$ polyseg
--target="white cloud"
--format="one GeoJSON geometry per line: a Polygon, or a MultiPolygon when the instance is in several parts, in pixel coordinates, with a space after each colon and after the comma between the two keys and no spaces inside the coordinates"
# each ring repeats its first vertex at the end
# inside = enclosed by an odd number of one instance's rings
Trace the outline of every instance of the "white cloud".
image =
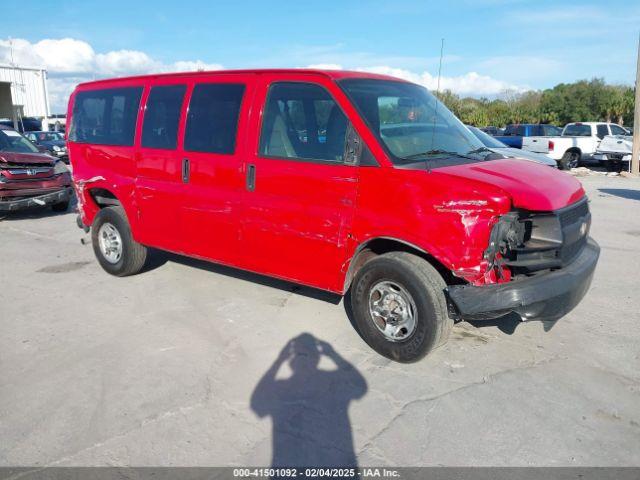
{"type": "MultiPolygon", "coordinates": [[[[31,46],[39,60],[38,64],[46,66],[49,70],[58,72],[71,73],[90,72],[93,68],[96,55],[92,47],[86,42],[69,38],[62,39],[47,39],[39,41],[31,46]]],[[[28,51],[29,46],[25,45],[28,51]]],[[[17,58],[16,63],[20,63],[17,58]]]]}
{"type": "Polygon", "coordinates": [[[145,53],[140,51],[128,50],[120,50],[118,51],[112,51],[105,54],[99,54],[95,56],[95,64],[96,70],[101,75],[107,75],[114,76],[146,73],[160,69],[161,63],[154,60],[145,53]]]}
{"type": "MultiPolygon", "coordinates": [[[[76,84],[89,80],[100,78],[143,74],[157,72],[172,72],[223,69],[222,65],[215,63],[208,63],[201,60],[180,60],[168,64],[139,50],[116,50],[104,52],[96,52],[90,44],[84,41],[71,38],[44,39],[34,43],[21,39],[0,39],[0,63],[14,63],[27,66],[42,66],[49,71],[49,89],[52,112],[59,113],[65,111],[68,97],[76,84]]],[[[436,90],[438,81],[437,76],[425,70],[419,70],[416,63],[403,60],[404,68],[389,67],[385,60],[391,59],[379,58],[379,64],[371,63],[372,59],[371,55],[356,55],[356,61],[341,62],[348,57],[337,52],[324,52],[325,57],[312,64],[308,68],[325,69],[342,69],[344,65],[368,65],[355,70],[385,74],[405,79],[422,85],[432,90],[436,90]]],[[[519,91],[527,90],[525,86],[510,83],[472,71],[458,76],[442,76],[440,83],[441,90],[448,89],[461,95],[480,96],[497,96],[506,90],[519,91]]],[[[495,70],[496,65],[487,64],[484,68],[479,64],[479,71],[495,70]]],[[[455,55],[451,61],[457,61],[455,55]]]]}
{"type": "Polygon", "coordinates": [[[206,63],[200,60],[194,61],[179,61],[175,62],[168,67],[170,68],[163,67],[163,71],[183,72],[186,71],[203,71],[220,70],[224,68],[221,64],[213,63],[206,63]]]}
{"type": "MultiPolygon", "coordinates": [[[[462,95],[479,96],[495,96],[507,90],[524,91],[526,88],[508,83],[485,75],[481,75],[476,72],[470,72],[463,75],[457,76],[442,76],[440,79],[440,90],[450,90],[455,93],[462,95]]],[[[421,73],[417,73],[402,69],[385,66],[368,67],[362,70],[374,73],[389,75],[401,78],[424,86],[430,90],[436,90],[438,87],[438,77],[426,71],[421,73]]]]}
{"type": "Polygon", "coordinates": [[[69,94],[78,83],[98,78],[144,74],[158,72],[172,72],[222,69],[222,65],[215,63],[207,63],[201,60],[182,60],[171,63],[165,63],[150,56],[145,52],[134,50],[120,50],[96,53],[91,45],[85,41],[69,38],[46,39],[33,43],[23,39],[0,39],[0,63],[14,63],[19,65],[43,67],[47,69],[49,74],[48,86],[52,111],[58,113],[65,111],[69,94]]]}
{"type": "Polygon", "coordinates": [[[342,65],[334,63],[319,63],[317,64],[312,64],[307,66],[306,68],[324,70],[341,70],[343,69],[342,65]]]}
{"type": "MultiPolygon", "coordinates": [[[[471,72],[458,76],[442,76],[440,79],[440,91],[449,90],[460,95],[475,96],[483,96],[494,97],[508,90],[510,91],[521,92],[527,90],[527,87],[506,82],[485,75],[481,75],[476,72],[471,72]]],[[[360,71],[381,74],[396,77],[418,84],[422,85],[430,90],[435,91],[438,87],[438,77],[426,71],[421,73],[415,72],[405,69],[396,68],[388,66],[357,67],[355,70],[360,71]]],[[[342,66],[337,64],[310,64],[307,68],[332,69],[342,69],[342,66]]]]}

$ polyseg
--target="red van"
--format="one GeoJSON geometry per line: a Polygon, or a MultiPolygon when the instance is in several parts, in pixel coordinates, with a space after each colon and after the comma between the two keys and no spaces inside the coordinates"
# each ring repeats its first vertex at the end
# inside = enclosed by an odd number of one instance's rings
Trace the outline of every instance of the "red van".
{"type": "Polygon", "coordinates": [[[415,361],[445,341],[455,320],[495,318],[514,311],[524,319],[555,320],[570,311],[587,293],[599,254],[599,246],[589,238],[590,216],[587,199],[580,183],[568,174],[528,161],[499,158],[486,149],[443,104],[421,86],[387,76],[341,71],[283,70],[255,70],[152,75],[79,84],[70,99],[68,145],[80,210],[79,225],[92,231],[94,252],[105,271],[121,277],[142,270],[148,246],[204,259],[350,296],[354,319],[363,339],[380,354],[401,362],[415,361]]]}

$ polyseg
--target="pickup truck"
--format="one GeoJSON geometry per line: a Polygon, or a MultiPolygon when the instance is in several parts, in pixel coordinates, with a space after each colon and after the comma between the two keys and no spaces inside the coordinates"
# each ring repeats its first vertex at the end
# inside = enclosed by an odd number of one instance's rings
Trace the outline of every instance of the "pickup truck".
{"type": "Polygon", "coordinates": [[[534,136],[553,136],[560,135],[562,130],[558,127],[547,124],[508,124],[503,135],[497,135],[494,137],[509,147],[521,149],[523,145],[523,138],[534,136]]]}
{"type": "Polygon", "coordinates": [[[544,136],[531,136],[523,139],[522,149],[534,152],[546,154],[558,162],[559,168],[564,169],[576,168],[583,161],[594,160],[594,155],[602,139],[608,135],[625,135],[625,130],[620,125],[603,122],[576,122],[567,124],[562,131],[562,135],[553,137],[544,136]]]}
{"type": "Polygon", "coordinates": [[[632,147],[633,137],[620,135],[607,135],[601,142],[594,155],[594,159],[598,160],[601,165],[605,165],[608,171],[621,171],[623,162],[627,162],[631,160],[632,154],[632,147]]]}

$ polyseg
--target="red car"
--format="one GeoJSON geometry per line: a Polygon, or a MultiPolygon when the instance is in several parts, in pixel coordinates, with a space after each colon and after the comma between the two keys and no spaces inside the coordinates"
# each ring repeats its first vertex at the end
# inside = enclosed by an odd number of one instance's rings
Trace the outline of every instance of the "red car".
{"type": "Polygon", "coordinates": [[[555,320],[571,310],[587,292],[600,253],[597,244],[589,238],[590,212],[582,185],[570,175],[526,160],[496,159],[465,126],[423,87],[387,76],[342,71],[266,70],[152,75],[79,84],[70,99],[68,145],[80,210],[79,225],[91,230],[95,254],[105,271],[121,277],[142,270],[148,247],[164,249],[350,296],[355,321],[363,339],[381,354],[403,363],[417,360],[445,341],[455,320],[493,318],[515,311],[524,319],[555,320]]]}
{"type": "Polygon", "coordinates": [[[37,147],[12,128],[0,124],[0,212],[14,211],[29,207],[50,205],[54,211],[67,211],[73,190],[71,184],[71,174],[63,162],[40,152],[37,147]]]}

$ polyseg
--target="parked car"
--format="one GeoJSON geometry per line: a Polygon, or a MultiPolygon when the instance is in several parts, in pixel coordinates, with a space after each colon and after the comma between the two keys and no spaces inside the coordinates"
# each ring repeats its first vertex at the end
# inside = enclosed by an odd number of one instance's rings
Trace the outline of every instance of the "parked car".
{"type": "Polygon", "coordinates": [[[54,114],[47,118],[43,118],[41,122],[42,127],[41,128],[42,131],[55,132],[59,132],[64,133],[66,129],[66,115],[58,115],[54,114]]]}
{"type": "Polygon", "coordinates": [[[560,135],[562,131],[560,128],[549,124],[509,124],[502,135],[497,135],[496,138],[503,143],[510,147],[519,149],[522,148],[523,142],[523,138],[534,136],[549,136],[560,135]]]}
{"type": "Polygon", "coordinates": [[[0,124],[0,212],[13,211],[29,207],[50,205],[54,211],[66,211],[73,191],[71,187],[71,174],[64,163],[46,154],[40,153],[37,147],[15,130],[0,124]]]}
{"type": "Polygon", "coordinates": [[[46,153],[54,157],[69,163],[65,139],[63,134],[59,132],[41,131],[35,132],[28,132],[23,135],[38,147],[42,147],[46,153]]]}
{"type": "Polygon", "coordinates": [[[587,292],[600,251],[588,235],[591,217],[584,189],[574,177],[537,163],[511,159],[487,160],[487,148],[441,103],[424,87],[391,77],[357,72],[291,69],[168,74],[95,81],[79,85],[70,96],[68,145],[79,205],[79,226],[91,232],[94,252],[104,270],[119,277],[141,272],[150,246],[197,257],[340,294],[349,291],[354,321],[364,340],[379,353],[398,362],[414,362],[445,341],[455,319],[492,319],[513,311],[524,319],[555,320],[570,311],[587,292]]]}
{"type": "Polygon", "coordinates": [[[495,136],[501,135],[504,134],[504,129],[494,126],[487,126],[485,127],[479,127],[480,130],[490,135],[495,136]]]}
{"type": "Polygon", "coordinates": [[[532,161],[557,168],[557,162],[546,155],[509,147],[495,138],[489,135],[480,129],[479,128],[467,125],[467,127],[482,143],[486,147],[494,153],[501,155],[505,158],[518,158],[532,161]]]}
{"type": "Polygon", "coordinates": [[[562,131],[561,136],[551,137],[530,137],[523,140],[523,149],[545,154],[558,161],[560,168],[565,169],[575,168],[583,161],[594,160],[593,156],[603,138],[608,135],[625,135],[625,130],[620,125],[603,122],[576,122],[567,124],[562,131]]]}
{"type": "MultiPolygon", "coordinates": [[[[18,120],[17,125],[17,130],[21,133],[32,131],[38,131],[42,130],[42,122],[38,118],[32,117],[23,117],[18,120]]],[[[0,125],[4,125],[10,128],[14,128],[14,124],[13,120],[9,119],[0,119],[0,125]]]]}
{"type": "Polygon", "coordinates": [[[594,155],[594,159],[598,160],[600,164],[606,166],[608,171],[621,171],[623,167],[623,163],[631,161],[632,155],[633,136],[623,135],[608,135],[603,138],[598,147],[594,155]]]}

